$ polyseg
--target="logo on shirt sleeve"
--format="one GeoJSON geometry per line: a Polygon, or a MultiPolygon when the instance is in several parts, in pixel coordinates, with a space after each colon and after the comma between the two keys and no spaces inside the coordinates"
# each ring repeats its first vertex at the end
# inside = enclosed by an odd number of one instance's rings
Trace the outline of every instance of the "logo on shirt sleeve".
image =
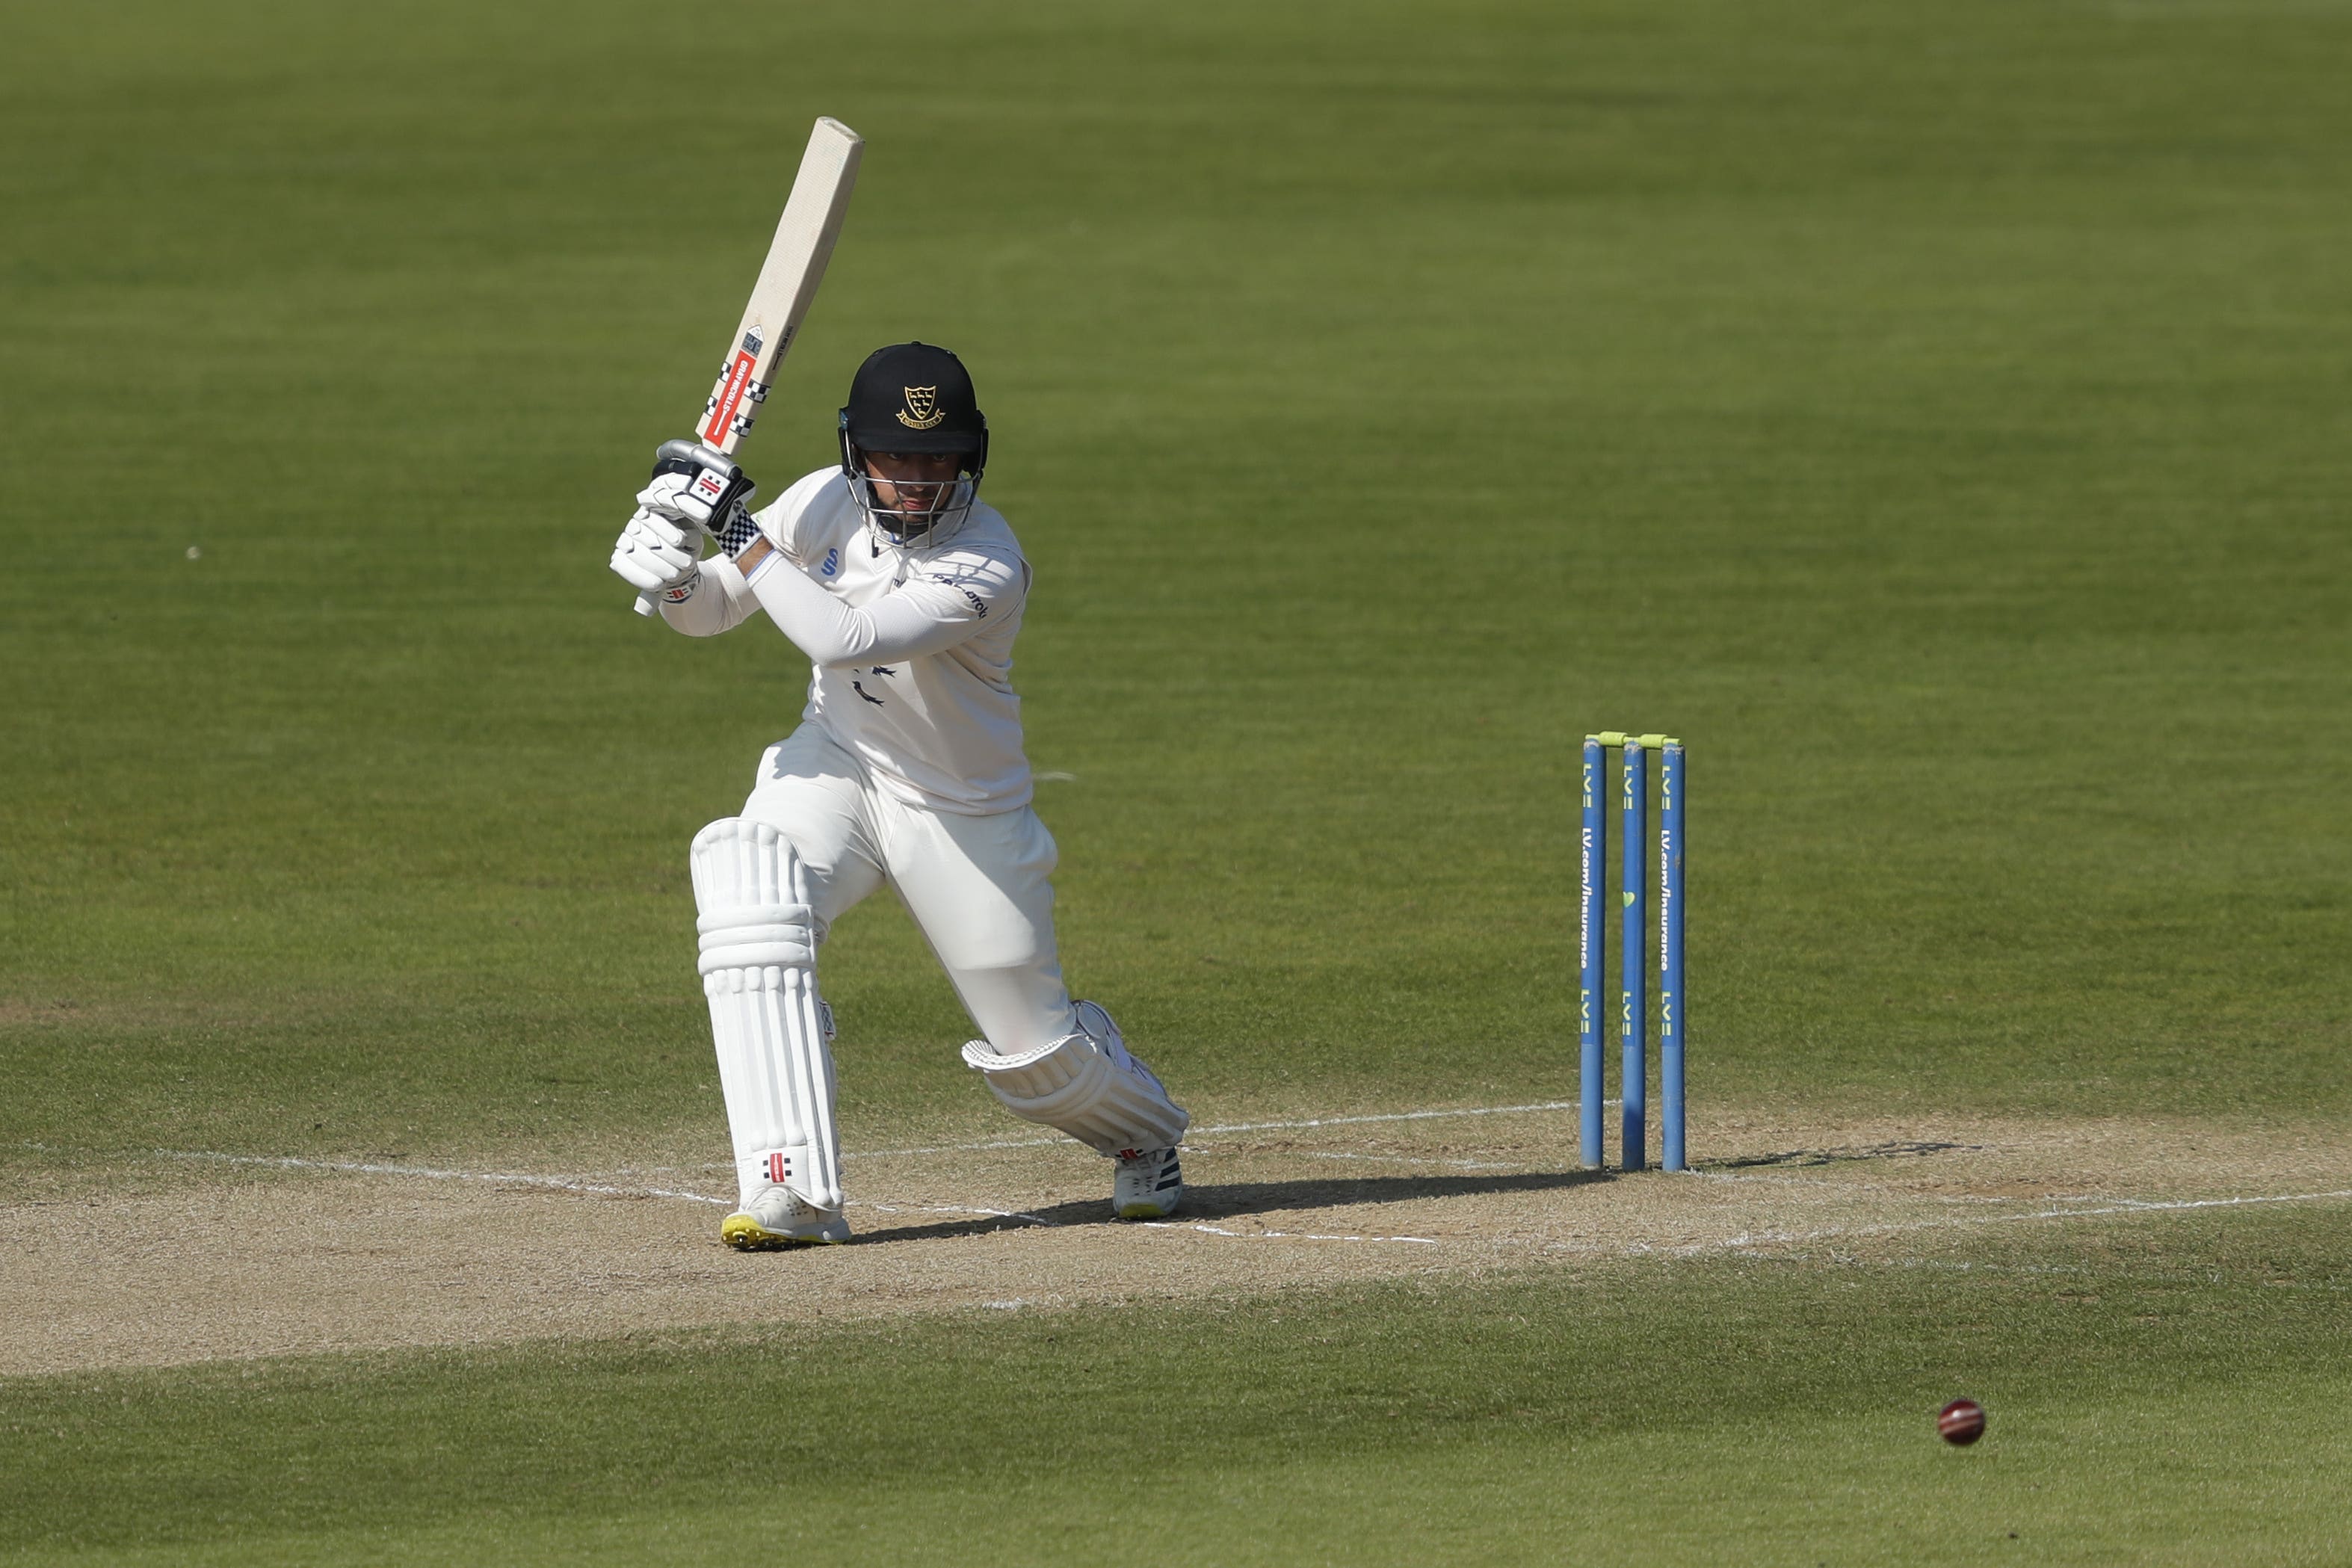
{"type": "Polygon", "coordinates": [[[980,568],[962,563],[949,563],[944,572],[925,573],[927,579],[951,589],[966,600],[972,609],[975,618],[985,619],[989,614],[989,604],[971,584],[983,581],[980,568]]]}

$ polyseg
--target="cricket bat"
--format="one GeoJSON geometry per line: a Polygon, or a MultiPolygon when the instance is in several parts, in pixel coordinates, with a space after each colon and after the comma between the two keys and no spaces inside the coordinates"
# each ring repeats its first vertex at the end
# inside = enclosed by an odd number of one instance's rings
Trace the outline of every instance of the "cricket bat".
{"type": "MultiPolygon", "coordinates": [[[[863,140],[846,126],[829,117],[817,119],[772,241],[696,432],[698,442],[730,457],[750,430],[775,374],[808,311],[839,235],[861,159],[863,140]]],[[[659,607],[652,594],[641,594],[635,603],[639,615],[654,616],[659,607]]]]}

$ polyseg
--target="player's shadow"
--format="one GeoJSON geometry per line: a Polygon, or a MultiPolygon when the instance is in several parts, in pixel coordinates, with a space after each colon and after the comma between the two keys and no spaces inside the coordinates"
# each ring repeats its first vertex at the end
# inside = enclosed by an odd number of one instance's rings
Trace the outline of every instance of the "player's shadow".
{"type": "Polygon", "coordinates": [[[1271,1182],[1188,1185],[1181,1217],[1212,1220],[1303,1209],[1326,1209],[1418,1200],[1569,1189],[1611,1179],[1612,1172],[1576,1170],[1497,1173],[1493,1175],[1434,1174],[1314,1178],[1271,1182]]]}
{"type": "MultiPolygon", "coordinates": [[[[1475,1175],[1467,1174],[1338,1177],[1255,1183],[1187,1185],[1182,1208],[1171,1223],[1213,1222],[1297,1210],[1322,1210],[1439,1198],[1566,1190],[1613,1179],[1614,1172],[1577,1170],[1475,1175]]],[[[1008,1229],[1118,1226],[1127,1224],[1110,1215],[1108,1203],[1099,1196],[1033,1208],[1018,1214],[863,1230],[856,1239],[860,1243],[896,1242],[989,1234],[1008,1229]]]]}
{"type": "Polygon", "coordinates": [[[1781,1168],[1812,1167],[1853,1162],[1923,1157],[1955,1152],[1984,1152],[1988,1146],[1945,1141],[1895,1140],[1871,1145],[1851,1145],[1822,1149],[1791,1150],[1711,1162],[1710,1168],[1728,1171],[1768,1167],[1781,1168]]]}

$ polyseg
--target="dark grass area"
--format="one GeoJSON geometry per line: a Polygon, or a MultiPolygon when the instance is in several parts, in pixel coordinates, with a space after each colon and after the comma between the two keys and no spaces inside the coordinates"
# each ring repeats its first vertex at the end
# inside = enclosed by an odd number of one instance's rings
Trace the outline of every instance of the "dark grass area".
{"type": "Polygon", "coordinates": [[[1737,1546],[1746,1561],[2320,1561],[2341,1542],[2340,1484],[2352,1458],[2346,1366],[2347,1208],[2344,1205],[2002,1229],[1866,1256],[1647,1260],[1507,1279],[1289,1292],[1137,1311],[1025,1310],[862,1326],[804,1325],[463,1353],[391,1354],[30,1380],[0,1387],[0,1542],[9,1550],[254,1561],[553,1561],[579,1552],[668,1562],[762,1548],[858,1563],[929,1554],[949,1539],[988,1561],[1078,1562],[1151,1552],[1196,1563],[1552,1561],[1627,1535],[1675,1562],[1737,1546]],[[1986,1403],[1990,1435],[1966,1453],[1936,1439],[1935,1409],[1963,1392],[1986,1403]]]}

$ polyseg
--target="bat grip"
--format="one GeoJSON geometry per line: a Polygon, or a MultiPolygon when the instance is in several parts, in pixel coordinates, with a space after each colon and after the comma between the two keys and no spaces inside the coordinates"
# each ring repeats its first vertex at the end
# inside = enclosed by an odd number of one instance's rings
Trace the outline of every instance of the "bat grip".
{"type": "Polygon", "coordinates": [[[636,614],[642,616],[655,616],[658,612],[658,604],[651,594],[641,593],[636,598],[635,605],[636,614]]]}

